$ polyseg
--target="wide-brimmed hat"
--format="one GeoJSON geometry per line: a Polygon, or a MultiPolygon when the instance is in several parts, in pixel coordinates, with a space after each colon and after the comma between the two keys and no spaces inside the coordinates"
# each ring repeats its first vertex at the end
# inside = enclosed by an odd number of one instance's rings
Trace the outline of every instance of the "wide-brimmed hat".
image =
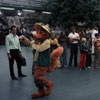
{"type": "Polygon", "coordinates": [[[34,26],[34,28],[36,31],[41,27],[42,23],[35,23],[34,26]]]}
{"type": "Polygon", "coordinates": [[[44,29],[46,32],[50,34],[50,29],[48,24],[44,25],[41,23],[35,23],[34,25],[34,29],[37,31],[40,27],[44,29]]]}

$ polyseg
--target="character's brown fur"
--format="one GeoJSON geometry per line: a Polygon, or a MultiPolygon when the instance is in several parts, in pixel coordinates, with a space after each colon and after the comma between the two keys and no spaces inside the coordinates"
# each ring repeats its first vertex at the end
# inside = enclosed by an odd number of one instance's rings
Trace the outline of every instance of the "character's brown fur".
{"type": "MultiPolygon", "coordinates": [[[[63,47],[59,46],[61,47],[58,47],[54,50],[52,51],[51,56],[51,64],[48,70],[49,71],[53,71],[56,66],[58,58],[63,52],[63,47]]],[[[42,32],[42,35],[40,32],[42,31],[39,31],[42,29],[39,29],[39,30],[35,35],[34,33],[33,37],[39,40],[44,40],[49,38],[50,36],[51,35],[46,33],[48,32],[42,32]]]]}
{"type": "Polygon", "coordinates": [[[51,64],[48,70],[48,72],[53,71],[55,69],[57,62],[58,58],[63,52],[63,47],[59,46],[61,47],[59,47],[54,50],[53,51],[51,54],[51,64]]]}
{"type": "Polygon", "coordinates": [[[48,34],[44,32],[44,33],[41,34],[41,33],[34,34],[33,37],[40,40],[44,40],[49,38],[50,36],[50,34],[48,34]]]}

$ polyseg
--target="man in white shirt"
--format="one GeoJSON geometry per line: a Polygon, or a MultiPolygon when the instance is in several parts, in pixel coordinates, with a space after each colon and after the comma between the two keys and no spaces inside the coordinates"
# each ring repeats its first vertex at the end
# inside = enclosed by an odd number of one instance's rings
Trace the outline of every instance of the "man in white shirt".
{"type": "Polygon", "coordinates": [[[76,33],[76,29],[73,25],[72,30],[72,31],[68,36],[68,37],[70,41],[70,55],[69,66],[72,67],[72,63],[73,57],[74,55],[74,65],[75,67],[79,65],[77,65],[77,61],[78,47],[78,42],[80,39],[79,35],[80,34],[76,33]]]}
{"type": "Polygon", "coordinates": [[[16,26],[12,26],[11,29],[11,33],[10,34],[6,36],[6,42],[5,40],[6,45],[7,53],[9,61],[9,63],[10,75],[13,80],[17,80],[17,78],[14,73],[13,64],[14,66],[14,59],[16,61],[18,70],[18,76],[21,77],[26,77],[26,75],[23,75],[21,69],[21,61],[20,63],[21,55],[21,49],[20,45],[19,38],[16,34],[17,31],[16,26]]]}

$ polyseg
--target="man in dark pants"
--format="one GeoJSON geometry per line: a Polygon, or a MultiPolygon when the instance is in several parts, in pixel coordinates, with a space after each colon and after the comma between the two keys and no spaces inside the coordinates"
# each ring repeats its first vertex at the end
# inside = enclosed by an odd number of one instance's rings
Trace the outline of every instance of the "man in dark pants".
{"type": "Polygon", "coordinates": [[[6,42],[5,40],[6,44],[7,54],[8,55],[9,63],[10,75],[12,79],[16,80],[19,79],[15,76],[13,67],[14,63],[14,59],[15,60],[17,64],[18,74],[19,77],[26,77],[26,75],[23,75],[21,69],[21,61],[20,63],[21,55],[21,49],[20,45],[19,38],[16,34],[17,31],[16,26],[12,26],[11,29],[11,33],[10,34],[6,36],[6,42]]]}
{"type": "Polygon", "coordinates": [[[70,68],[72,65],[73,55],[74,57],[74,66],[79,66],[77,65],[77,61],[78,47],[78,42],[80,39],[79,35],[80,34],[76,33],[76,28],[74,27],[72,27],[72,31],[69,35],[68,38],[69,36],[70,44],[70,57],[69,64],[70,68]]]}

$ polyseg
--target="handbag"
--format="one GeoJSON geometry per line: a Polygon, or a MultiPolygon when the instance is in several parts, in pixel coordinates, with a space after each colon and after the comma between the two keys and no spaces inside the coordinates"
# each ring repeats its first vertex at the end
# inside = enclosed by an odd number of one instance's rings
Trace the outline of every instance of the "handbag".
{"type": "Polygon", "coordinates": [[[25,57],[21,56],[21,64],[22,66],[26,66],[27,64],[26,65],[26,61],[25,57]]]}

